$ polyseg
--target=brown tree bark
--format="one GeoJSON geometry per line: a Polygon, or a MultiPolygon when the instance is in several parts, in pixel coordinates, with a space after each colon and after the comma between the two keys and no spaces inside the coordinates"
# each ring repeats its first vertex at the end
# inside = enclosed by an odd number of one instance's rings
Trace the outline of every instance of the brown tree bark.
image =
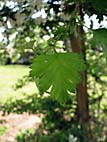
{"type": "MultiPolygon", "coordinates": [[[[77,97],[77,118],[81,124],[87,124],[89,121],[89,113],[88,102],[87,87],[87,73],[88,72],[85,71],[81,72],[82,83],[81,81],[81,83],[77,85],[76,93],[77,97]]],[[[73,34],[71,35],[70,40],[72,51],[76,53],[81,54],[83,57],[85,63],[86,61],[84,42],[84,37],[83,39],[84,33],[82,25],[78,25],[77,28],[77,33],[78,33],[77,35],[73,34]]],[[[82,12],[80,8],[80,13],[81,18],[83,18],[81,14],[82,14],[81,11],[82,12]]]]}
{"type": "MultiPolygon", "coordinates": [[[[87,75],[86,71],[85,71],[81,72],[82,83],[81,81],[81,83],[77,85],[76,93],[77,97],[77,117],[80,123],[87,123],[88,119],[89,119],[89,115],[88,102],[87,87],[87,75]]],[[[72,35],[70,40],[71,42],[72,51],[78,53],[82,55],[83,55],[85,54],[81,51],[83,51],[82,47],[83,48],[81,41],[82,40],[78,37],[76,37],[72,35]]]]}

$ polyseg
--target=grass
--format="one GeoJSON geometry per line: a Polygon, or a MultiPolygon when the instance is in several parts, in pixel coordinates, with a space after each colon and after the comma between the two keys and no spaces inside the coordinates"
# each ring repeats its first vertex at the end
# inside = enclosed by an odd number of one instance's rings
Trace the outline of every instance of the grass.
{"type": "Polygon", "coordinates": [[[21,89],[15,90],[14,87],[17,82],[17,80],[23,78],[23,76],[28,75],[30,70],[28,66],[18,65],[3,65],[5,66],[0,66],[0,103],[4,103],[5,101],[11,97],[19,97],[24,94],[28,94],[37,93],[38,91],[34,82],[29,82],[31,83],[27,84],[23,87],[21,89]]]}

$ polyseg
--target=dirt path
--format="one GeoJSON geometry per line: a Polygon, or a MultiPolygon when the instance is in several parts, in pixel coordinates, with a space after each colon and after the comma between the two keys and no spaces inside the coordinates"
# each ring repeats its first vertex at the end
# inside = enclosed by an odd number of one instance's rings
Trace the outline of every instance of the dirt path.
{"type": "Polygon", "coordinates": [[[10,114],[6,116],[4,116],[0,115],[0,122],[2,122],[0,125],[2,126],[6,126],[8,129],[8,131],[4,134],[1,136],[0,137],[0,142],[8,142],[6,141],[11,142],[16,142],[15,138],[17,135],[20,129],[21,130],[26,130],[33,127],[33,128],[37,129],[41,121],[40,117],[36,115],[31,114],[29,115],[28,113],[25,113],[21,114],[10,114]]]}

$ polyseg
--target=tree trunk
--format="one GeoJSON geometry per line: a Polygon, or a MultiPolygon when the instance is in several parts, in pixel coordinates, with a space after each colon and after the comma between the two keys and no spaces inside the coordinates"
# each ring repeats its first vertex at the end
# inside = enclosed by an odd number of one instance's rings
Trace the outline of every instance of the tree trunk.
{"type": "MultiPolygon", "coordinates": [[[[80,123],[83,124],[87,124],[89,121],[89,113],[88,102],[87,87],[87,75],[86,71],[85,71],[81,72],[82,83],[81,81],[81,83],[77,85],[76,93],[77,97],[77,117],[80,123]]],[[[78,25],[77,30],[78,35],[77,36],[74,34],[71,35],[70,40],[72,51],[76,53],[81,54],[83,56],[84,62],[86,62],[85,49],[84,44],[84,40],[83,36],[84,34],[83,27],[80,25],[78,25]]]]}

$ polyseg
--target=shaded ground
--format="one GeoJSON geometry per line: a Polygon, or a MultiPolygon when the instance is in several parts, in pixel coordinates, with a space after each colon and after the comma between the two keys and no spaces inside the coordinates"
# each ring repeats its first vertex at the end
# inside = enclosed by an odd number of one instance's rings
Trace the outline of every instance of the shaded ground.
{"type": "Polygon", "coordinates": [[[20,130],[24,130],[23,131],[28,129],[31,128],[35,128],[35,130],[37,129],[41,121],[40,117],[36,115],[32,114],[29,115],[28,113],[25,113],[21,114],[10,114],[6,116],[2,116],[2,114],[0,114],[0,122],[1,122],[0,126],[6,126],[8,128],[6,132],[6,133],[1,136],[0,137],[0,142],[16,142],[15,138],[20,130]]]}

